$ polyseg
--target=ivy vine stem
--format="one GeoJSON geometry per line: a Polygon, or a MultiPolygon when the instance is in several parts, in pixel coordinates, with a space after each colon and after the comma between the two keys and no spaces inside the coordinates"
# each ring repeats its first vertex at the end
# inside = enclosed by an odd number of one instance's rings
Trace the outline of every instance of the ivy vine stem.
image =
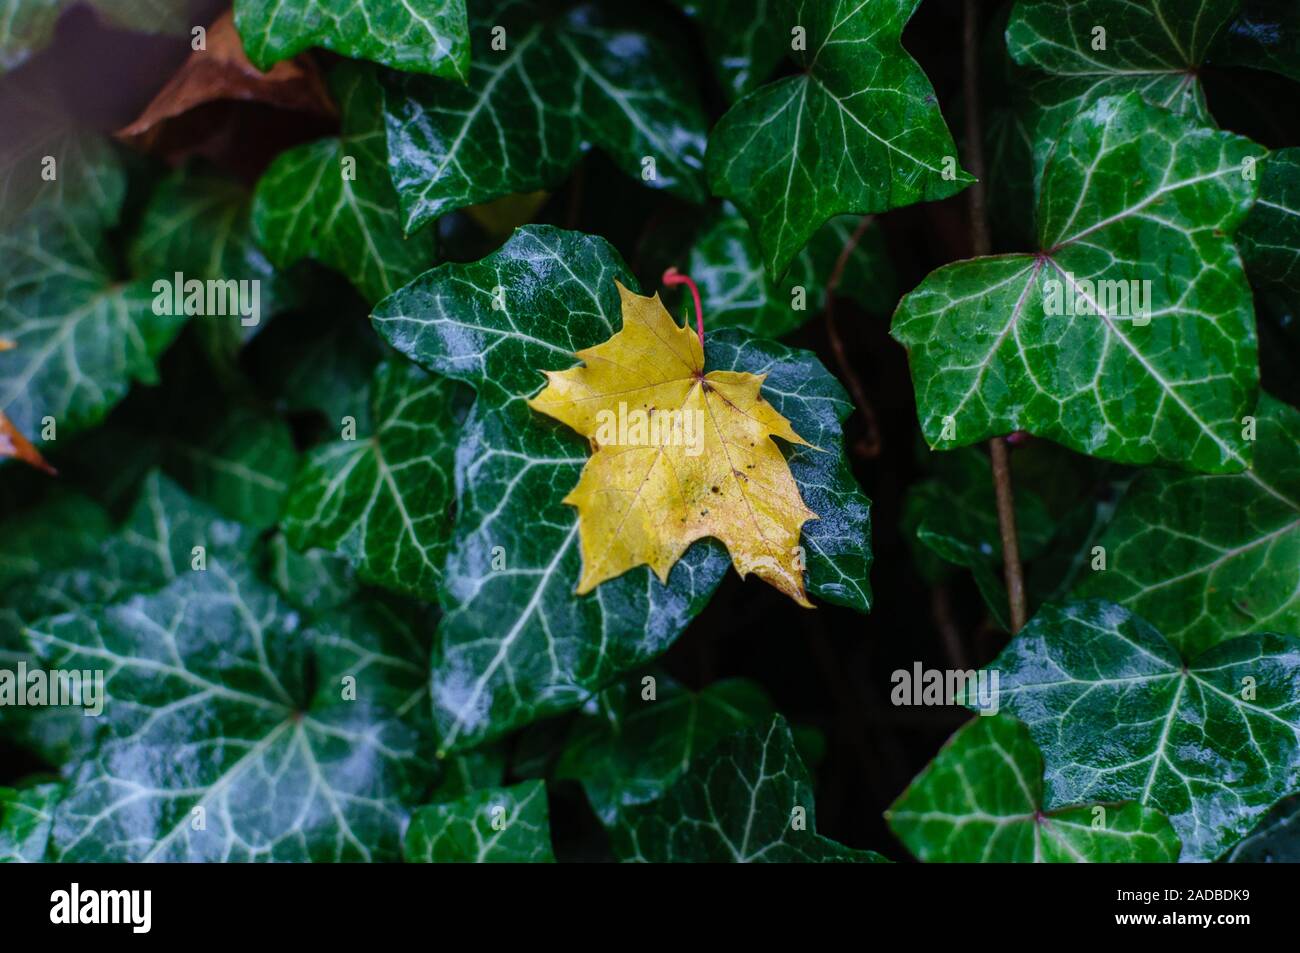
{"type": "MultiPolygon", "coordinates": [[[[967,190],[969,206],[972,250],[976,257],[988,256],[992,249],[986,209],[985,183],[986,177],[983,150],[978,81],[978,0],[964,0],[963,21],[963,78],[966,121],[966,163],[976,180],[967,190]]],[[[1019,551],[1008,449],[1004,438],[999,436],[989,441],[1004,572],[1012,634],[1018,632],[1026,622],[1027,608],[1022,565],[1019,551]]]]}

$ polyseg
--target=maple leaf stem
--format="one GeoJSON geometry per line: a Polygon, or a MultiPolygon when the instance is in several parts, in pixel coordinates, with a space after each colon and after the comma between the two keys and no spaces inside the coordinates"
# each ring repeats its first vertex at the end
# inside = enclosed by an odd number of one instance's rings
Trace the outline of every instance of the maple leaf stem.
{"type": "Polygon", "coordinates": [[[701,348],[704,346],[704,332],[701,299],[696,283],[688,276],[678,271],[675,266],[667,268],[661,277],[664,285],[671,287],[684,284],[688,286],[693,298],[697,323],[697,332],[701,348]]]}
{"type": "MultiPolygon", "coordinates": [[[[991,253],[991,240],[985,204],[985,171],[978,83],[979,73],[978,44],[978,0],[965,0],[963,12],[963,72],[966,121],[965,159],[976,181],[968,188],[972,250],[975,256],[985,256],[991,253]]],[[[989,441],[1008,602],[1011,632],[1015,635],[1023,626],[1028,616],[1022,565],[1019,552],[1012,483],[1006,441],[1000,436],[989,441]]]]}

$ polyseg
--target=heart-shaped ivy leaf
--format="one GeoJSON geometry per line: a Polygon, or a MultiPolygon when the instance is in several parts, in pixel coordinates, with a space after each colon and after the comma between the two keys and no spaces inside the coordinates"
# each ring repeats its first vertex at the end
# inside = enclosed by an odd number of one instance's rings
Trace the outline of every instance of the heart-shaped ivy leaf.
{"type": "Polygon", "coordinates": [[[249,58],[260,70],[267,71],[271,65],[316,45],[352,58],[373,60],[395,69],[422,72],[464,81],[468,73],[470,53],[465,0],[234,0],[235,20],[249,58]]]}
{"type": "Polygon", "coordinates": [[[1156,0],[1141,5],[1121,0],[1021,0],[1013,7],[1006,31],[1007,49],[1015,62],[1036,71],[1022,88],[1029,104],[1027,122],[1034,145],[1035,169],[1040,173],[1057,137],[1069,122],[1104,97],[1135,92],[1153,104],[1168,108],[1200,124],[1212,125],[1198,71],[1214,38],[1236,11],[1239,0],[1156,0]]]}
{"type": "MultiPolygon", "coordinates": [[[[38,622],[26,632],[46,668],[104,671],[108,694],[94,751],[69,773],[70,789],[55,811],[50,858],[67,861],[377,860],[398,858],[406,804],[430,781],[431,760],[418,731],[387,704],[394,694],[423,694],[418,662],[405,674],[385,666],[339,665],[338,645],[298,625],[296,614],[237,561],[211,561],[204,571],[187,572],[156,594],[137,596],[100,611],[77,611],[38,622]],[[308,678],[314,656],[317,681],[314,690],[308,678]]],[[[359,647],[352,657],[399,656],[408,649],[406,634],[393,623],[348,633],[359,647]]],[[[326,636],[340,629],[322,620],[318,631],[326,636]]]]}
{"type": "Polygon", "coordinates": [[[1117,513],[1099,542],[1105,559],[1104,568],[1088,574],[1076,591],[1082,596],[1104,598],[1122,604],[1152,623],[1185,655],[1194,655],[1233,637],[1256,631],[1300,632],[1300,412],[1264,394],[1256,411],[1254,467],[1240,474],[1203,476],[1154,469],[1141,473],[1120,502],[1117,513]]]}
{"type": "Polygon", "coordinates": [[[1082,805],[1045,812],[1042,805],[1043,759],[1024,725],[1005,715],[981,715],[960,728],[886,813],[891,830],[923,862],[1067,863],[1082,862],[1171,862],[1177,860],[1180,844],[1167,818],[1155,810],[1132,803],[1120,805],[1082,805]]]}
{"type": "Polygon", "coordinates": [[[399,194],[406,231],[411,232],[447,212],[507,195],[556,186],[590,144],[604,150],[621,169],[653,188],[665,188],[695,202],[705,198],[702,172],[706,122],[698,98],[670,47],[651,32],[631,26],[588,3],[560,14],[533,0],[496,0],[473,17],[474,56],[467,87],[406,75],[385,77],[384,115],[392,181],[399,194]]]}
{"type": "Polygon", "coordinates": [[[790,38],[790,54],[802,72],[762,87],[742,98],[721,118],[709,137],[707,164],[712,193],[734,202],[751,225],[770,278],[780,280],[797,254],[827,220],[840,213],[870,213],[953,195],[974,180],[957,166],[957,150],[940,114],[934,91],[921,68],[902,47],[900,36],[920,0],[779,0],[774,31],[790,38]]]}
{"type": "Polygon", "coordinates": [[[1041,610],[989,667],[1001,680],[994,699],[1001,708],[1025,722],[1045,757],[1045,805],[1049,808],[1099,801],[1134,801],[1166,813],[1182,843],[1183,860],[1213,860],[1249,831],[1278,800],[1300,786],[1300,638],[1276,635],[1250,635],[1228,640],[1199,655],[1184,657],[1150,624],[1114,603],[1091,601],[1041,610]]]}
{"type": "MultiPolygon", "coordinates": [[[[52,422],[57,437],[97,424],[126,393],[133,381],[156,382],[155,362],[189,317],[174,307],[171,289],[160,297],[147,281],[120,282],[106,227],[116,221],[124,197],[123,180],[115,158],[105,150],[97,157],[108,165],[86,183],[86,195],[51,194],[27,210],[18,222],[0,231],[0,253],[7,263],[0,277],[0,337],[17,345],[0,353],[0,408],[19,430],[34,441],[50,439],[52,422]]],[[[70,165],[71,154],[54,156],[70,165]]],[[[71,149],[76,140],[63,140],[71,149]]]]}
{"type": "Polygon", "coordinates": [[[901,301],[891,334],[908,348],[923,432],[932,447],[949,448],[1022,429],[1085,453],[1136,465],[1159,462],[1212,472],[1243,470],[1252,452],[1241,425],[1256,403],[1258,374],[1252,299],[1231,235],[1254,201],[1256,183],[1242,172],[1263,150],[1241,137],[1201,127],[1130,95],[1098,101],[1067,128],[1044,173],[1036,215],[1040,252],[965,260],[937,269],[901,301]]]}

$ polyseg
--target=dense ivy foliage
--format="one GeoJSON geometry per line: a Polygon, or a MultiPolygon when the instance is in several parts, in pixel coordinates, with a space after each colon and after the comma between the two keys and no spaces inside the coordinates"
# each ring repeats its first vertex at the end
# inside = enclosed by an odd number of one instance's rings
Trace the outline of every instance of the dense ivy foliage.
{"type": "Polygon", "coordinates": [[[0,698],[0,861],[785,862],[1124,862],[1296,860],[1300,781],[1300,129],[1293,107],[1300,82],[1300,16],[1275,0],[1016,0],[983,10],[963,44],[959,11],[921,0],[295,0],[89,0],[0,0],[0,698]],[[652,415],[677,392],[714,428],[697,446],[663,444],[647,472],[582,402],[628,398],[652,415]],[[78,41],[142,59],[152,86],[69,65],[78,41]],[[630,545],[592,568],[637,533],[664,546],[650,558],[630,545]],[[73,672],[81,694],[59,698],[57,673],[73,672]]]}

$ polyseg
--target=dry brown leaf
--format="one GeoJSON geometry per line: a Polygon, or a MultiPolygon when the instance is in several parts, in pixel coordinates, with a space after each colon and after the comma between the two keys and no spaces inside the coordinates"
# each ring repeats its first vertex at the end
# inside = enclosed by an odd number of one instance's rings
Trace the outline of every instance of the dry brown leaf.
{"type": "Polygon", "coordinates": [[[259,102],[284,109],[333,117],[338,113],[315,63],[304,56],[278,62],[265,74],[253,66],[245,54],[231,15],[228,11],[207,29],[206,49],[193,52],[177,72],[159,92],[136,120],[116,133],[119,138],[132,140],[147,149],[156,141],[165,122],[207,103],[226,100],[259,102]]]}

